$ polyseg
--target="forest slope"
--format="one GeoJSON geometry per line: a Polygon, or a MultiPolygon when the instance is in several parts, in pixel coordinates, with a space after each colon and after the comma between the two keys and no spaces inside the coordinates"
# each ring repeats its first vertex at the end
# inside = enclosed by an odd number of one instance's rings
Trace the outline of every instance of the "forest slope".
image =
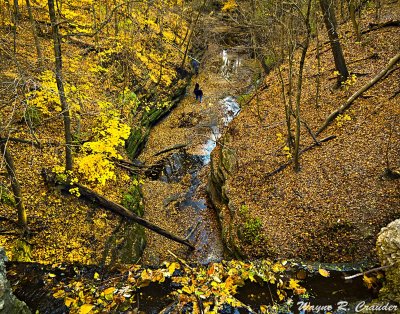
{"type": "MultiPolygon", "coordinates": [[[[184,16],[177,13],[175,3],[157,2],[133,4],[123,1],[112,4],[90,1],[90,7],[81,3],[66,3],[56,11],[61,22],[60,29],[63,81],[71,118],[73,174],[79,182],[90,187],[114,202],[120,203],[127,199],[132,200],[132,191],[139,189],[139,183],[127,169],[118,166],[114,161],[121,158],[128,159],[123,146],[129,134],[129,129],[141,129],[143,120],[156,111],[167,110],[173,106],[172,100],[186,83],[181,78],[188,72],[177,70],[184,62],[179,46],[185,47],[187,28],[184,16]]],[[[4,158],[0,158],[0,246],[5,246],[8,256],[15,260],[35,261],[44,263],[67,262],[96,263],[105,262],[118,251],[125,240],[123,235],[114,233],[124,232],[123,220],[109,212],[45,184],[41,174],[43,168],[64,172],[65,148],[64,128],[58,90],[55,79],[53,32],[49,18],[48,1],[42,1],[31,3],[35,28],[30,22],[26,2],[15,1],[12,6],[7,1],[0,4],[1,17],[0,36],[0,138],[14,160],[15,168],[14,174],[20,185],[27,216],[28,237],[22,243],[18,240],[23,232],[17,225],[17,212],[4,158]],[[41,65],[35,47],[36,43],[32,34],[33,28],[41,48],[41,65]],[[20,252],[21,247],[31,247],[32,251],[20,252]],[[18,22],[15,16],[15,5],[18,5],[18,22]]]]}
{"type": "MultiPolygon", "coordinates": [[[[400,165],[399,154],[400,141],[399,70],[398,64],[394,71],[354,102],[350,109],[340,116],[320,135],[319,139],[333,135],[337,138],[300,155],[300,172],[295,172],[292,165],[272,176],[267,175],[291,158],[285,147],[286,131],[285,112],[278,69],[272,70],[263,83],[269,86],[248,104],[243,105],[241,113],[230,126],[223,143],[213,153],[213,173],[215,177],[226,160],[221,160],[226,146],[234,156],[236,167],[231,167],[223,192],[229,200],[227,206],[220,207],[225,238],[228,246],[245,256],[275,256],[332,262],[336,261],[347,262],[375,258],[374,249],[377,234],[381,228],[400,216],[399,195],[400,182],[384,176],[386,169],[398,170],[400,165]]],[[[329,114],[343,104],[350,96],[382,70],[393,56],[399,52],[400,29],[396,27],[387,27],[362,34],[361,42],[357,44],[350,22],[340,25],[341,41],[353,80],[341,88],[336,88],[333,58],[326,38],[321,39],[323,44],[320,48],[321,82],[319,99],[316,103],[316,81],[318,76],[317,51],[314,39],[308,51],[304,69],[301,117],[315,133],[319,129],[329,114]]],[[[382,16],[383,21],[399,19],[399,6],[394,3],[386,6],[382,16]]],[[[313,144],[313,139],[302,123],[300,144],[302,149],[313,144]]],[[[368,23],[373,22],[372,12],[367,10],[360,21],[361,30],[368,29],[368,23]]],[[[285,62],[280,68],[288,88],[287,75],[288,67],[285,62]]],[[[299,51],[294,59],[297,66],[300,57],[299,51]]]]}

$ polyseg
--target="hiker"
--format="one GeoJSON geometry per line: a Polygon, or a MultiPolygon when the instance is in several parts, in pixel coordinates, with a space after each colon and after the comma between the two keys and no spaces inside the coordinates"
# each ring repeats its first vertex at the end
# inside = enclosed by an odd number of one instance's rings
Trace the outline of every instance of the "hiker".
{"type": "Polygon", "coordinates": [[[198,75],[199,71],[199,68],[200,64],[196,59],[192,59],[191,64],[194,71],[195,75],[198,75]]]}
{"type": "Polygon", "coordinates": [[[202,100],[203,93],[198,83],[195,84],[194,93],[196,98],[196,102],[198,99],[201,104],[202,100]]]}

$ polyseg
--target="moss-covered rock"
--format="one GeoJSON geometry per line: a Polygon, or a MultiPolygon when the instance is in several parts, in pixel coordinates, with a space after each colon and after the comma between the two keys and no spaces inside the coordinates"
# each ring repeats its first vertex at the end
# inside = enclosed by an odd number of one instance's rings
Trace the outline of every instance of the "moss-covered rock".
{"type": "Polygon", "coordinates": [[[31,312],[25,303],[17,299],[13,294],[9,283],[6,276],[6,272],[5,263],[7,259],[4,249],[0,247],[0,313],[9,314],[20,314],[31,313],[31,312]]]}

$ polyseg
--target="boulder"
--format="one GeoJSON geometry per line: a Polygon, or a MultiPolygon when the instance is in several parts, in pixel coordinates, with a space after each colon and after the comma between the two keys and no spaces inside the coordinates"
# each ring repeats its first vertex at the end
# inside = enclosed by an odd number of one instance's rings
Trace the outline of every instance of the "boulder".
{"type": "Polygon", "coordinates": [[[17,299],[13,294],[9,283],[6,276],[6,271],[5,262],[7,261],[7,257],[3,248],[0,247],[0,314],[20,314],[31,313],[31,312],[25,303],[17,299]]]}
{"type": "Polygon", "coordinates": [[[400,220],[399,218],[380,230],[376,243],[377,253],[382,265],[393,265],[386,270],[386,283],[380,291],[380,299],[384,299],[396,302],[396,303],[400,304],[400,220]]]}

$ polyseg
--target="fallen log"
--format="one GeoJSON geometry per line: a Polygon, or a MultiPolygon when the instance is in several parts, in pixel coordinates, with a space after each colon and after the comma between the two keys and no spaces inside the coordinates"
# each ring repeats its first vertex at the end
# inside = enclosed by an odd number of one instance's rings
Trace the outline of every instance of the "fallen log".
{"type": "Polygon", "coordinates": [[[370,23],[368,29],[362,31],[361,34],[365,34],[369,32],[373,31],[386,27],[399,27],[400,25],[400,20],[392,20],[382,23],[370,23]]]}
{"type": "Polygon", "coordinates": [[[186,147],[188,145],[186,144],[177,144],[171,147],[166,148],[154,154],[153,156],[158,156],[162,154],[170,151],[175,150],[186,147]]]}
{"type": "Polygon", "coordinates": [[[374,85],[380,80],[388,75],[393,67],[400,59],[400,53],[396,54],[389,62],[387,66],[376,75],[373,79],[363,86],[357,91],[341,106],[336,110],[331,113],[320,128],[316,133],[316,135],[320,134],[321,132],[325,130],[336,117],[350,107],[353,102],[360,96],[374,85]]]}
{"type": "Polygon", "coordinates": [[[0,138],[0,141],[1,143],[9,141],[14,142],[28,144],[32,145],[38,148],[42,148],[42,146],[40,142],[37,142],[29,140],[22,139],[20,138],[9,137],[5,138],[0,138]]]}
{"type": "Polygon", "coordinates": [[[103,196],[86,187],[82,185],[77,183],[71,184],[66,181],[60,181],[56,176],[56,174],[47,169],[42,169],[42,175],[46,183],[50,183],[59,187],[63,190],[68,192],[71,188],[78,188],[80,197],[87,199],[99,205],[105,209],[109,210],[119,215],[135,222],[141,225],[146,228],[151,230],[169,239],[187,246],[194,251],[195,248],[189,241],[174,235],[168,231],[162,228],[157,226],[146,220],[136,215],[124,207],[112,201],[107,199],[103,196]]]}

